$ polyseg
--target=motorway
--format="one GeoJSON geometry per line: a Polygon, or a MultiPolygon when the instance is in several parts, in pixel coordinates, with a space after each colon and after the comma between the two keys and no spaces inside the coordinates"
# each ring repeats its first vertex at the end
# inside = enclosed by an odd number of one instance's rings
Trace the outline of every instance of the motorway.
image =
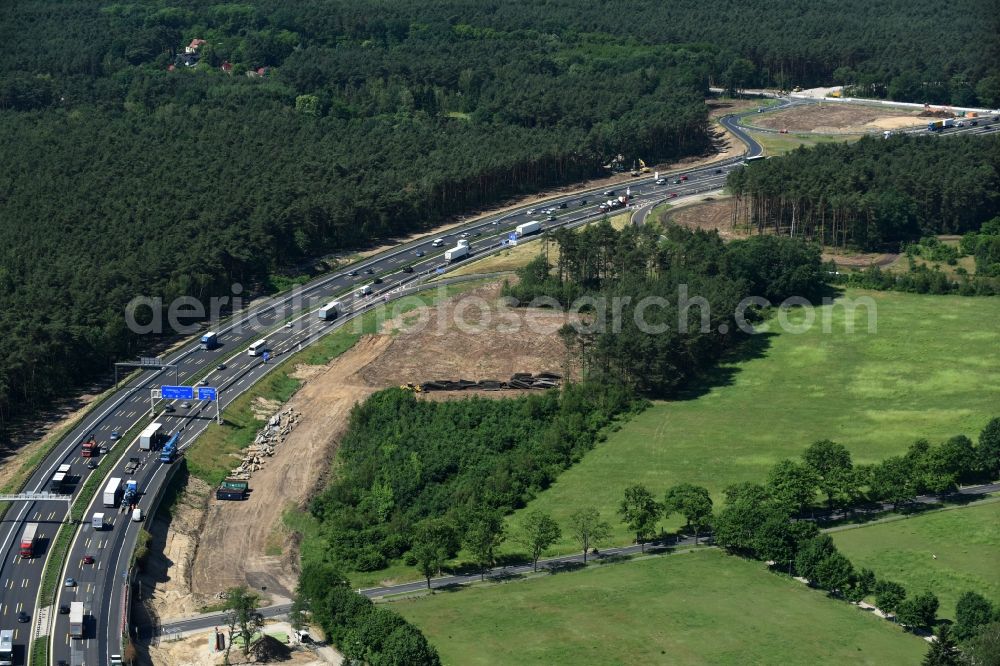
{"type": "MultiPolygon", "coordinates": [[[[80,456],[80,444],[90,432],[120,457],[108,477],[128,478],[123,469],[130,456],[140,456],[143,462],[134,476],[143,492],[138,506],[147,512],[164,484],[168,467],[139,451],[137,441],[112,441],[112,433],[123,434],[149,419],[150,390],[164,384],[191,383],[202,378],[219,389],[222,408],[276,366],[244,352],[249,343],[266,336],[276,361],[345,323],[346,317],[330,323],[320,321],[311,311],[336,297],[349,312],[360,312],[382,299],[398,298],[402,285],[444,269],[443,251],[465,233],[474,257],[501,250],[508,233],[517,225],[530,220],[540,220],[544,229],[583,224],[603,216],[596,206],[611,196],[595,188],[469,222],[447,231],[444,247],[432,247],[433,235],[410,241],[351,266],[356,275],[342,271],[313,280],[291,294],[280,296],[236,313],[218,326],[221,347],[203,351],[195,340],[164,357],[163,362],[176,365],[176,371],[142,370],[85,418],[54,449],[26,483],[25,490],[44,491],[57,466],[70,463],[73,497],[92,472],[80,456]],[[383,280],[372,297],[360,298],[353,295],[354,288],[377,279],[383,280]]],[[[78,531],[62,575],[78,581],[74,587],[62,587],[55,607],[35,608],[44,561],[67,507],[63,501],[16,502],[0,525],[0,581],[5,586],[0,607],[0,629],[14,629],[19,663],[26,663],[26,649],[32,637],[51,635],[51,660],[81,666],[110,663],[110,654],[119,653],[124,578],[141,526],[119,512],[104,531],[95,532],[86,520],[78,531]],[[83,640],[69,640],[67,616],[56,613],[59,605],[83,601],[89,618],[83,640]],[[20,535],[27,522],[40,523],[40,557],[22,560],[16,551],[20,535]],[[32,621],[19,624],[16,616],[23,611],[32,621]],[[94,556],[94,564],[83,564],[84,555],[94,556]]],[[[675,194],[679,197],[722,188],[727,173],[742,165],[743,156],[683,172],[687,180],[674,184],[681,172],[669,175],[666,185],[655,185],[651,176],[638,177],[614,186],[616,196],[631,191],[631,210],[647,210],[675,194]]],[[[157,406],[157,420],[170,432],[180,432],[183,450],[214,418],[215,407],[195,400],[189,409],[174,402],[172,413],[163,412],[163,402],[157,406]]],[[[722,118],[723,124],[749,146],[748,156],[759,155],[761,148],[731,117],[722,118]]],[[[99,491],[84,516],[104,509],[99,491]]],[[[99,470],[111,464],[102,455],[99,470]]]]}
{"type": "MultiPolygon", "coordinates": [[[[137,505],[147,512],[163,485],[168,467],[138,449],[138,441],[112,441],[112,433],[122,435],[148,420],[151,390],[163,384],[190,383],[202,378],[219,390],[222,408],[273,368],[281,358],[343,324],[346,317],[327,324],[308,312],[337,297],[348,311],[361,311],[384,297],[396,298],[401,284],[444,268],[442,252],[455,244],[459,234],[467,234],[474,257],[498,251],[514,226],[530,220],[541,220],[543,229],[587,223],[603,216],[596,206],[609,197],[597,188],[477,220],[447,231],[444,247],[432,247],[433,236],[412,241],[351,266],[357,276],[342,271],[314,280],[292,294],[267,301],[238,313],[216,328],[222,345],[215,350],[202,350],[195,340],[161,359],[177,370],[142,370],[77,425],[56,447],[25,485],[26,490],[43,492],[58,465],[70,464],[73,497],[92,472],[80,454],[82,441],[91,433],[115,455],[125,448],[107,477],[129,478],[123,469],[129,458],[137,455],[143,461],[134,476],[144,494],[137,505]],[[266,337],[275,360],[268,365],[244,352],[252,341],[266,337]],[[356,286],[371,284],[376,277],[383,281],[372,297],[358,298],[351,293],[356,286]],[[225,370],[214,369],[223,362],[225,370]]],[[[63,501],[16,502],[0,527],[1,580],[5,588],[0,609],[0,628],[14,628],[20,663],[25,663],[30,637],[51,635],[51,660],[81,666],[110,663],[110,655],[119,653],[124,579],[141,526],[118,512],[105,530],[96,533],[86,519],[79,528],[61,578],[73,577],[74,587],[61,587],[55,607],[35,608],[44,561],[67,507],[63,501]],[[57,613],[58,606],[82,600],[88,616],[84,639],[69,639],[68,616],[57,613]],[[26,522],[40,523],[39,558],[20,559],[17,549],[20,535],[26,522]],[[16,622],[21,611],[31,617],[31,623],[16,622]],[[94,564],[83,564],[85,554],[94,557],[94,564]]],[[[616,197],[629,189],[634,207],[663,197],[667,191],[681,196],[722,186],[727,172],[742,165],[742,158],[736,158],[685,172],[688,181],[658,187],[649,176],[634,178],[615,187],[616,197]]],[[[215,406],[194,401],[189,409],[173,401],[174,413],[163,412],[163,403],[157,404],[157,419],[169,433],[180,432],[182,450],[213,420],[215,406]]],[[[99,491],[84,516],[104,510],[99,491]]],[[[109,464],[110,455],[98,457],[100,471],[109,464]]]]}

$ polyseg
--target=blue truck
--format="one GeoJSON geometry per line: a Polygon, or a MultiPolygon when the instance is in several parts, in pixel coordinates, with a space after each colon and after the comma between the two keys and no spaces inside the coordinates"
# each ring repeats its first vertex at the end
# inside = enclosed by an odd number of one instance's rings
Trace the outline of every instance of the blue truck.
{"type": "Polygon", "coordinates": [[[174,433],[160,451],[160,463],[172,463],[177,453],[178,442],[180,433],[174,433]]]}

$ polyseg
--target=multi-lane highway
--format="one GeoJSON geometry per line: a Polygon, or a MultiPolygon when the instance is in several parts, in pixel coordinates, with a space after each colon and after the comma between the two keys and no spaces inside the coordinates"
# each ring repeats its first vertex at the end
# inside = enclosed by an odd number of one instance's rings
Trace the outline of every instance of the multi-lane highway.
{"type": "MultiPolygon", "coordinates": [[[[137,442],[114,439],[148,420],[151,390],[163,384],[188,383],[200,378],[218,389],[223,407],[272,369],[285,356],[344,323],[344,318],[332,323],[320,321],[312,310],[337,297],[349,312],[360,312],[383,298],[396,298],[403,283],[413,283],[444,267],[443,252],[464,235],[475,257],[497,251],[515,225],[537,219],[545,229],[582,224],[602,217],[598,205],[604,200],[630,192],[630,208],[648,211],[655,203],[722,187],[727,173],[743,164],[743,156],[682,173],[663,174],[664,184],[656,184],[651,176],[636,177],[613,187],[614,195],[600,188],[558,197],[458,226],[443,236],[444,246],[434,246],[432,236],[406,243],[350,267],[351,271],[317,278],[293,293],[240,311],[217,327],[221,345],[215,350],[203,350],[194,340],[162,359],[176,366],[176,372],[143,370],[90,414],[59,443],[26,484],[25,490],[44,491],[58,466],[70,464],[70,484],[74,497],[93,470],[88,468],[79,445],[91,432],[111,453],[97,457],[99,472],[114,464],[107,477],[131,478],[123,469],[129,458],[138,456],[142,463],[132,476],[143,493],[138,506],[147,511],[162,488],[169,467],[147,452],[139,452],[137,442]],[[246,353],[248,344],[265,336],[274,358],[269,364],[246,353]],[[355,297],[358,286],[375,283],[373,296],[355,297]]],[[[0,581],[4,586],[0,608],[0,629],[14,629],[20,658],[26,664],[26,653],[31,637],[50,635],[51,662],[84,665],[109,664],[111,654],[120,653],[124,578],[141,526],[123,513],[114,513],[105,529],[98,532],[85,520],[77,532],[61,578],[73,577],[75,586],[61,587],[56,605],[38,610],[36,603],[43,565],[67,507],[64,502],[36,501],[14,504],[0,527],[0,581]],[[72,601],[84,602],[88,618],[83,639],[69,639],[68,617],[57,610],[72,601]],[[40,524],[39,557],[28,559],[19,558],[17,544],[26,523],[40,524]],[[21,612],[30,620],[18,622],[21,612]]],[[[216,415],[213,404],[192,402],[190,408],[174,402],[169,413],[160,402],[157,418],[169,432],[180,432],[181,448],[188,446],[216,415]]],[[[760,154],[761,148],[739,125],[735,117],[725,117],[721,123],[749,146],[748,157],[760,154]]],[[[100,491],[85,516],[104,510],[100,491]]]]}
{"type": "MultiPolygon", "coordinates": [[[[678,197],[706,189],[721,187],[727,172],[743,163],[739,158],[686,172],[686,181],[655,184],[652,177],[634,178],[615,187],[613,196],[602,188],[555,198],[457,227],[444,235],[444,246],[433,246],[434,236],[410,242],[350,267],[355,270],[315,279],[293,295],[277,298],[236,314],[217,328],[221,347],[205,351],[194,341],[163,358],[177,370],[143,370],[89,415],[55,448],[25,486],[25,490],[44,491],[59,465],[70,464],[70,485],[74,496],[93,472],[81,454],[81,442],[91,433],[111,452],[96,459],[101,472],[115,454],[121,454],[107,477],[131,478],[123,469],[129,458],[139,456],[142,462],[134,477],[143,493],[138,506],[147,510],[162,486],[168,468],[147,452],[139,452],[137,442],[112,439],[149,420],[150,390],[164,384],[189,383],[201,378],[220,390],[222,407],[259,379],[287,354],[341,324],[321,322],[311,310],[336,297],[350,311],[364,309],[384,296],[391,298],[401,282],[410,282],[443,267],[443,251],[465,233],[474,256],[498,250],[514,226],[530,220],[540,220],[544,229],[581,224],[601,217],[600,202],[629,192],[634,206],[676,193],[678,197]],[[274,359],[267,364],[245,352],[248,344],[266,336],[274,359]],[[353,293],[358,286],[371,283],[380,280],[372,297],[356,298],[353,293]]],[[[31,636],[50,635],[52,661],[78,665],[109,664],[111,655],[119,652],[124,578],[140,526],[123,513],[114,513],[105,529],[97,533],[88,522],[94,511],[105,511],[99,491],[77,533],[61,579],[74,578],[75,586],[61,587],[56,605],[41,609],[35,608],[42,568],[67,506],[62,502],[48,501],[22,502],[11,507],[0,530],[1,580],[5,586],[0,613],[0,628],[14,628],[20,652],[27,650],[31,636]],[[83,601],[88,616],[83,640],[69,639],[68,617],[57,610],[73,601],[83,601]],[[20,559],[17,544],[26,522],[40,523],[39,557],[20,559]],[[28,615],[30,622],[18,623],[19,612],[28,615]],[[94,563],[84,563],[89,554],[94,563]]],[[[181,447],[187,447],[215,416],[213,404],[194,402],[187,409],[174,400],[172,413],[163,411],[164,402],[157,405],[157,419],[170,432],[181,432],[181,447]]]]}

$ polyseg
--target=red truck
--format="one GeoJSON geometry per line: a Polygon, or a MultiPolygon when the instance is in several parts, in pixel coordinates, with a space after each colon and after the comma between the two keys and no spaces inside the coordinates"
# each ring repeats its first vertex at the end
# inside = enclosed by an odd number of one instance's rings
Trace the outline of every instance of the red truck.
{"type": "Polygon", "coordinates": [[[85,458],[95,457],[99,451],[99,448],[95,438],[92,434],[87,440],[83,442],[81,456],[85,458]]]}
{"type": "Polygon", "coordinates": [[[26,559],[34,557],[34,547],[37,539],[38,523],[28,523],[25,527],[20,543],[20,557],[26,559]]]}

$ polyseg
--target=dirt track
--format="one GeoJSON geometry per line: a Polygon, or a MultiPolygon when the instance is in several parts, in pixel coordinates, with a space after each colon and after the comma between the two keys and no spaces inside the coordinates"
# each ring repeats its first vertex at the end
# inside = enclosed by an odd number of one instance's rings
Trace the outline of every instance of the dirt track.
{"type": "MultiPolygon", "coordinates": [[[[350,408],[373,392],[386,387],[441,378],[507,379],[515,372],[553,372],[576,375],[557,332],[567,318],[549,310],[498,310],[495,305],[501,286],[493,283],[446,302],[444,307],[416,310],[386,324],[383,333],[365,338],[327,366],[299,366],[295,373],[306,383],[286,405],[302,415],[296,427],[251,481],[252,495],[246,502],[181,502],[175,512],[170,530],[159,542],[168,548],[155,575],[151,602],[161,622],[192,614],[201,606],[217,601],[217,593],[242,582],[278,597],[287,597],[297,584],[298,546],[282,525],[285,510],[301,507],[326,483],[335,448],[346,427],[350,408]]],[[[465,398],[472,392],[426,393],[427,400],[465,398]]],[[[493,398],[512,396],[516,392],[482,392],[493,398]]],[[[203,483],[198,491],[203,498],[209,490],[203,483]]]]}

